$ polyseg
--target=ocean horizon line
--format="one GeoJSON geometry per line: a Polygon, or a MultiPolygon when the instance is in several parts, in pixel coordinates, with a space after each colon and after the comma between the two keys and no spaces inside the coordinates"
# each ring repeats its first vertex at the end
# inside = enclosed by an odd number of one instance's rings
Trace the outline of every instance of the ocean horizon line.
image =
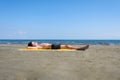
{"type": "Polygon", "coordinates": [[[1,40],[120,40],[120,39],[0,39],[1,40]]]}

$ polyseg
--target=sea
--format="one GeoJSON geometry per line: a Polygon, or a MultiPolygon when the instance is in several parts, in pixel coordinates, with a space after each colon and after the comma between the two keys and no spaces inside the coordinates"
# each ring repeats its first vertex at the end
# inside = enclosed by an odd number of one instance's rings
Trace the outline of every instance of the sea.
{"type": "Polygon", "coordinates": [[[23,39],[25,40],[21,39],[23,40],[19,39],[0,39],[0,44],[26,44],[31,41],[37,42],[40,43],[53,43],[66,44],[79,45],[83,44],[84,46],[84,44],[97,45],[120,45],[120,40],[63,40],[59,39],[61,40],[57,39],[58,40],[54,39],[44,39],[46,40],[42,39],[23,39]]]}

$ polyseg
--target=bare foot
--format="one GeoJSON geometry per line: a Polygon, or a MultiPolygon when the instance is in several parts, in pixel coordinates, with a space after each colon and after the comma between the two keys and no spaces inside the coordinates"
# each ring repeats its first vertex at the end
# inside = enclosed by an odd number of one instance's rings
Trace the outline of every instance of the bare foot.
{"type": "Polygon", "coordinates": [[[84,51],[89,48],[89,45],[86,45],[86,46],[79,48],[76,50],[80,50],[84,51]]]}

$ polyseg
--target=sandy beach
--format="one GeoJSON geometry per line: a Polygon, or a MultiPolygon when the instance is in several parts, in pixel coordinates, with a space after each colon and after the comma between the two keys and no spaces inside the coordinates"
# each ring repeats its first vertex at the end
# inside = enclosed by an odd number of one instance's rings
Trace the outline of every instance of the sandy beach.
{"type": "Polygon", "coordinates": [[[84,51],[61,51],[20,51],[17,49],[23,48],[26,46],[22,44],[13,44],[15,45],[9,44],[0,44],[0,80],[120,80],[120,46],[90,46],[90,48],[88,50],[84,51]]]}

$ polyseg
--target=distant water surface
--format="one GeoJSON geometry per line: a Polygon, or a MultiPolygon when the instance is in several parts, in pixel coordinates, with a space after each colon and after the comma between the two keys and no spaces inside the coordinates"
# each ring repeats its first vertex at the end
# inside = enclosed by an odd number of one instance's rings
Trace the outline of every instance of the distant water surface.
{"type": "Polygon", "coordinates": [[[76,44],[74,45],[79,44],[77,45],[81,44],[85,44],[98,45],[120,45],[120,40],[53,40],[55,39],[51,40],[39,40],[35,39],[37,40],[31,40],[33,39],[29,40],[25,39],[27,40],[14,40],[4,39],[0,39],[0,44],[27,44],[28,42],[33,41],[40,43],[54,43],[67,44],[76,44]]]}

